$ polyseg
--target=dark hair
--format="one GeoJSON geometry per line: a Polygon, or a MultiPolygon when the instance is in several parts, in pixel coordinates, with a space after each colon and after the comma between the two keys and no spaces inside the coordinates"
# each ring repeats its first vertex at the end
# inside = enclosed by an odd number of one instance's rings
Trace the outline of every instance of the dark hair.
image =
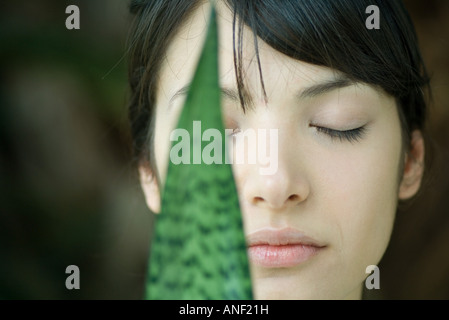
{"type": "MultiPolygon", "coordinates": [[[[405,149],[410,143],[410,134],[415,128],[424,131],[427,111],[424,89],[428,89],[429,79],[418,46],[417,36],[412,22],[402,1],[366,0],[223,0],[234,13],[234,58],[235,68],[242,106],[245,110],[242,93],[244,89],[241,62],[242,34],[243,26],[247,25],[253,32],[257,50],[257,36],[278,51],[292,58],[313,64],[333,68],[345,74],[353,80],[371,85],[382,89],[396,99],[402,126],[405,149]],[[380,29],[367,29],[365,22],[369,15],[365,11],[370,4],[378,6],[380,13],[380,29]]],[[[205,1],[197,0],[132,0],[130,10],[135,16],[135,21],[131,30],[129,74],[131,93],[129,112],[136,159],[153,169],[153,139],[155,99],[158,82],[158,73],[167,48],[173,36],[195,9],[205,1]]],[[[263,89],[262,73],[259,57],[256,52],[263,89]]]]}

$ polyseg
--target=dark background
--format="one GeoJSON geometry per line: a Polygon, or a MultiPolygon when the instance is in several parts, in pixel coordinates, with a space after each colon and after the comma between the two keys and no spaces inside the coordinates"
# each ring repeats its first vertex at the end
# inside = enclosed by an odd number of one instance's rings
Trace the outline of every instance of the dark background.
{"type": "MultiPolygon", "coordinates": [[[[130,20],[127,9],[128,0],[31,1],[27,0],[0,1],[0,291],[0,299],[142,299],[153,217],[146,207],[132,162],[126,107],[128,92],[126,69],[126,41],[130,20]],[[81,10],[81,30],[65,29],[65,7],[76,4],[81,10]],[[67,290],[65,269],[68,265],[77,265],[81,272],[81,290],[67,290]]],[[[366,297],[376,299],[449,299],[449,146],[449,0],[405,0],[416,26],[423,55],[432,77],[433,100],[429,125],[435,158],[424,189],[412,204],[401,209],[398,214],[390,246],[380,264],[381,290],[367,292],[366,297]]]]}

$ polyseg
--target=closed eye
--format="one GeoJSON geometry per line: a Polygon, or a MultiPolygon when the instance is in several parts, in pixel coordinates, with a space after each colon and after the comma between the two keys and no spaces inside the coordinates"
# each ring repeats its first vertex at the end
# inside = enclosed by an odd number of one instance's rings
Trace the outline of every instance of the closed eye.
{"type": "Polygon", "coordinates": [[[361,139],[362,139],[364,134],[366,130],[365,126],[360,127],[358,128],[347,130],[339,130],[331,129],[326,127],[322,127],[314,125],[310,125],[316,128],[318,132],[323,133],[330,137],[332,140],[339,139],[341,143],[342,142],[347,141],[352,143],[353,142],[357,142],[361,139]]]}
{"type": "Polygon", "coordinates": [[[242,131],[241,130],[240,128],[234,128],[230,130],[232,130],[232,131],[229,136],[234,136],[242,131]]]}

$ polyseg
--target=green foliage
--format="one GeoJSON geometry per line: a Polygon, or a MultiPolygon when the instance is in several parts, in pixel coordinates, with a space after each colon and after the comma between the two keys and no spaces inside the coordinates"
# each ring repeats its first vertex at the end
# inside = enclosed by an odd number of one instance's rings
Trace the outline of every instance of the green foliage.
{"type": "MultiPolygon", "coordinates": [[[[236,188],[231,166],[227,164],[183,164],[175,165],[170,162],[163,196],[161,213],[156,219],[149,264],[149,275],[147,281],[147,298],[152,299],[252,299],[251,283],[241,216],[236,188]]],[[[183,128],[193,136],[192,121],[201,121],[202,131],[212,128],[217,129],[224,135],[220,104],[220,92],[218,78],[218,38],[215,9],[212,10],[208,32],[201,57],[177,127],[183,128]]],[[[193,145],[196,141],[191,141],[190,150],[194,150],[193,145]]],[[[225,147],[225,142],[222,138],[222,151],[225,147]]]]}

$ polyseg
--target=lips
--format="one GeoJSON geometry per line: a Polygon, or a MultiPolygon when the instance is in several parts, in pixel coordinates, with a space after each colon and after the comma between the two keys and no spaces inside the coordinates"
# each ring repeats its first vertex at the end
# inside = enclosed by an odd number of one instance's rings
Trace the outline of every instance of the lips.
{"type": "Polygon", "coordinates": [[[256,265],[271,268],[284,268],[297,266],[313,257],[325,248],[325,244],[307,236],[302,232],[292,228],[278,229],[266,228],[250,234],[247,236],[248,255],[251,262],[256,265]]]}

